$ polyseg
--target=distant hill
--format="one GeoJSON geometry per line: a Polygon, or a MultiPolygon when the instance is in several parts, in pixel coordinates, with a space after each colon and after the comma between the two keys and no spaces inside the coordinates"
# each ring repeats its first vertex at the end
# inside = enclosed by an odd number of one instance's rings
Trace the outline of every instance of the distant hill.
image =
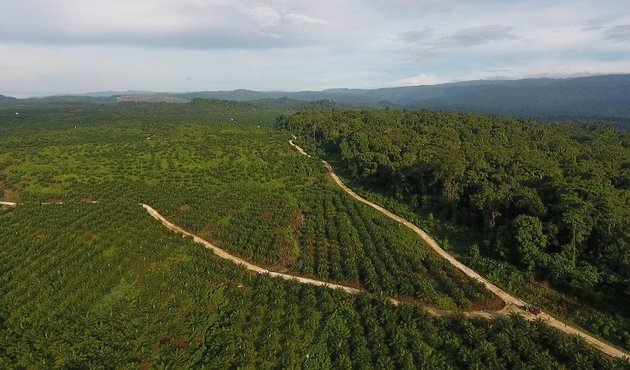
{"type": "Polygon", "coordinates": [[[114,96],[97,96],[75,95],[62,95],[60,96],[56,96],[42,97],[32,98],[18,99],[18,103],[29,104],[108,104],[113,103],[116,101],[114,96]]]}
{"type": "Polygon", "coordinates": [[[187,99],[199,98],[244,101],[250,101],[267,98],[276,98],[285,96],[289,93],[280,93],[278,96],[271,92],[263,92],[241,89],[230,91],[207,91],[176,94],[176,96],[187,99]]]}
{"type": "Polygon", "coordinates": [[[295,101],[331,100],[344,105],[375,105],[401,108],[483,113],[532,118],[554,121],[606,121],[630,128],[630,75],[607,75],[566,79],[541,78],[537,79],[482,81],[470,81],[429,86],[420,86],[374,89],[332,89],[321,91],[281,92],[261,92],[246,90],[203,92],[196,92],[173,95],[179,97],[189,99],[197,97],[223,99],[242,101],[260,101],[269,104],[268,99],[286,98],[295,101]]]}
{"type": "Polygon", "coordinates": [[[372,89],[352,89],[342,88],[319,91],[305,91],[293,92],[271,91],[265,92],[241,89],[230,91],[206,91],[179,93],[136,91],[114,92],[98,92],[72,96],[61,96],[42,98],[20,99],[19,102],[68,103],[81,103],[104,104],[120,102],[161,102],[170,103],[187,102],[196,98],[244,101],[275,108],[300,108],[309,102],[331,100],[343,106],[366,106],[465,112],[483,113],[557,121],[604,121],[613,123],[620,127],[630,128],[630,75],[606,75],[566,79],[543,78],[516,80],[470,81],[427,86],[418,86],[372,89]]]}
{"type": "Polygon", "coordinates": [[[180,97],[174,96],[173,94],[161,93],[150,93],[146,94],[137,94],[127,95],[115,96],[116,102],[137,102],[160,103],[185,103],[189,101],[188,99],[180,97]]]}
{"type": "Polygon", "coordinates": [[[0,106],[5,105],[11,104],[17,101],[18,99],[15,98],[2,95],[0,95],[0,106]]]}
{"type": "Polygon", "coordinates": [[[604,76],[559,80],[544,79],[513,81],[506,83],[483,84],[474,86],[460,86],[452,88],[445,95],[414,100],[404,105],[410,108],[498,114],[558,121],[576,120],[583,121],[594,121],[603,120],[624,125],[630,125],[630,74],[620,76],[604,76]]]}

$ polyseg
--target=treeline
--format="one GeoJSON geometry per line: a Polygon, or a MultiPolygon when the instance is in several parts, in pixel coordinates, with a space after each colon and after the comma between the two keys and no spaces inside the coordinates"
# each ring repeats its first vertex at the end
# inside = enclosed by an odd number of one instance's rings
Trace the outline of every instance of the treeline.
{"type": "Polygon", "coordinates": [[[482,233],[484,242],[474,253],[481,253],[510,262],[533,275],[596,302],[608,302],[623,309],[630,304],[630,161],[630,134],[616,132],[610,127],[589,128],[575,125],[551,125],[502,117],[426,112],[331,112],[305,112],[277,118],[277,126],[316,141],[333,157],[339,158],[350,178],[383,190],[418,209],[472,228],[482,233]]]}

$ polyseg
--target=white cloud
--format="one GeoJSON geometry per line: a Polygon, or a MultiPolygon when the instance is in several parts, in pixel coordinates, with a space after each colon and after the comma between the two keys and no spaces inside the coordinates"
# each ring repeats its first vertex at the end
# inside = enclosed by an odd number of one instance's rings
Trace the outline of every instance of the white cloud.
{"type": "Polygon", "coordinates": [[[245,8],[244,12],[252,19],[264,27],[268,27],[273,26],[279,24],[282,18],[278,11],[270,7],[260,6],[256,6],[258,7],[245,8]]]}
{"type": "Polygon", "coordinates": [[[622,42],[630,43],[630,25],[615,25],[609,29],[606,33],[606,38],[612,40],[622,42]]]}
{"type": "Polygon", "coordinates": [[[324,20],[313,18],[303,14],[292,13],[288,13],[285,17],[289,22],[300,25],[316,25],[327,24],[324,20]]]}
{"type": "Polygon", "coordinates": [[[334,32],[313,34],[307,28],[297,26],[325,24],[325,20],[309,13],[311,9],[298,3],[275,0],[260,1],[256,0],[182,0],[177,2],[170,0],[110,0],[106,2],[85,0],[55,0],[40,3],[36,0],[24,0],[5,6],[0,14],[0,42],[70,45],[125,45],[157,47],[213,49],[283,47],[312,44],[317,40],[334,36],[334,32]]]}
{"type": "Polygon", "coordinates": [[[409,78],[402,79],[400,82],[402,85],[409,86],[430,85],[434,85],[443,82],[436,76],[423,73],[409,78]]]}

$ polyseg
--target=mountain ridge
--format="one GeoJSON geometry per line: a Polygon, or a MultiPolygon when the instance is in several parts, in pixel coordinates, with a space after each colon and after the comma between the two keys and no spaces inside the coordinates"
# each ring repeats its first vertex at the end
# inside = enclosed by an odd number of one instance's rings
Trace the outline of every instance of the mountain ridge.
{"type": "Polygon", "coordinates": [[[228,100],[282,106],[295,101],[307,102],[321,100],[331,100],[342,105],[390,107],[418,110],[422,109],[444,111],[469,112],[485,114],[493,114],[553,121],[605,121],[621,126],[630,128],[630,73],[569,78],[532,78],[513,80],[472,80],[433,85],[391,87],[372,89],[335,88],[318,91],[309,90],[299,91],[259,91],[246,89],[182,92],[158,92],[133,90],[117,92],[113,91],[94,92],[82,94],[21,99],[0,96],[0,105],[16,103],[85,103],[104,104],[120,102],[147,102],[170,103],[187,102],[196,98],[228,100]],[[274,99],[285,99],[276,103],[274,99]]]}

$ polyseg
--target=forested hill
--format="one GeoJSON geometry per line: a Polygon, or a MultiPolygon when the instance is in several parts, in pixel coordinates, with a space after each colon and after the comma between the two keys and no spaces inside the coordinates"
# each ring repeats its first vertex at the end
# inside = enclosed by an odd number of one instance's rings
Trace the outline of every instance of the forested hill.
{"type": "Polygon", "coordinates": [[[16,101],[18,100],[15,98],[2,95],[0,95],[0,106],[10,104],[16,101]]]}
{"type": "Polygon", "coordinates": [[[316,139],[332,158],[339,157],[349,178],[377,189],[421,211],[431,212],[441,219],[452,221],[482,233],[484,242],[480,249],[486,256],[509,262],[536,277],[590,301],[618,307],[630,317],[630,182],[630,134],[607,129],[591,131],[572,125],[552,125],[522,120],[468,114],[421,112],[332,112],[306,112],[279,118],[279,126],[305,138],[316,139]]]}
{"type": "Polygon", "coordinates": [[[282,92],[260,92],[245,90],[214,92],[203,92],[184,94],[179,97],[206,97],[247,101],[268,98],[288,97],[294,99],[306,101],[328,99],[342,104],[355,105],[389,105],[400,108],[483,113],[540,119],[552,121],[604,121],[613,123],[619,127],[630,128],[630,75],[609,75],[567,79],[536,79],[485,81],[473,81],[427,86],[399,87],[369,90],[355,89],[336,89],[320,91],[282,92]]]}
{"type": "Polygon", "coordinates": [[[469,85],[452,86],[445,96],[424,98],[412,101],[405,105],[414,108],[466,112],[488,113],[542,119],[554,121],[595,121],[602,120],[611,122],[621,126],[630,127],[630,75],[622,76],[603,76],[562,80],[547,79],[512,81],[504,83],[498,81],[469,85]]]}

